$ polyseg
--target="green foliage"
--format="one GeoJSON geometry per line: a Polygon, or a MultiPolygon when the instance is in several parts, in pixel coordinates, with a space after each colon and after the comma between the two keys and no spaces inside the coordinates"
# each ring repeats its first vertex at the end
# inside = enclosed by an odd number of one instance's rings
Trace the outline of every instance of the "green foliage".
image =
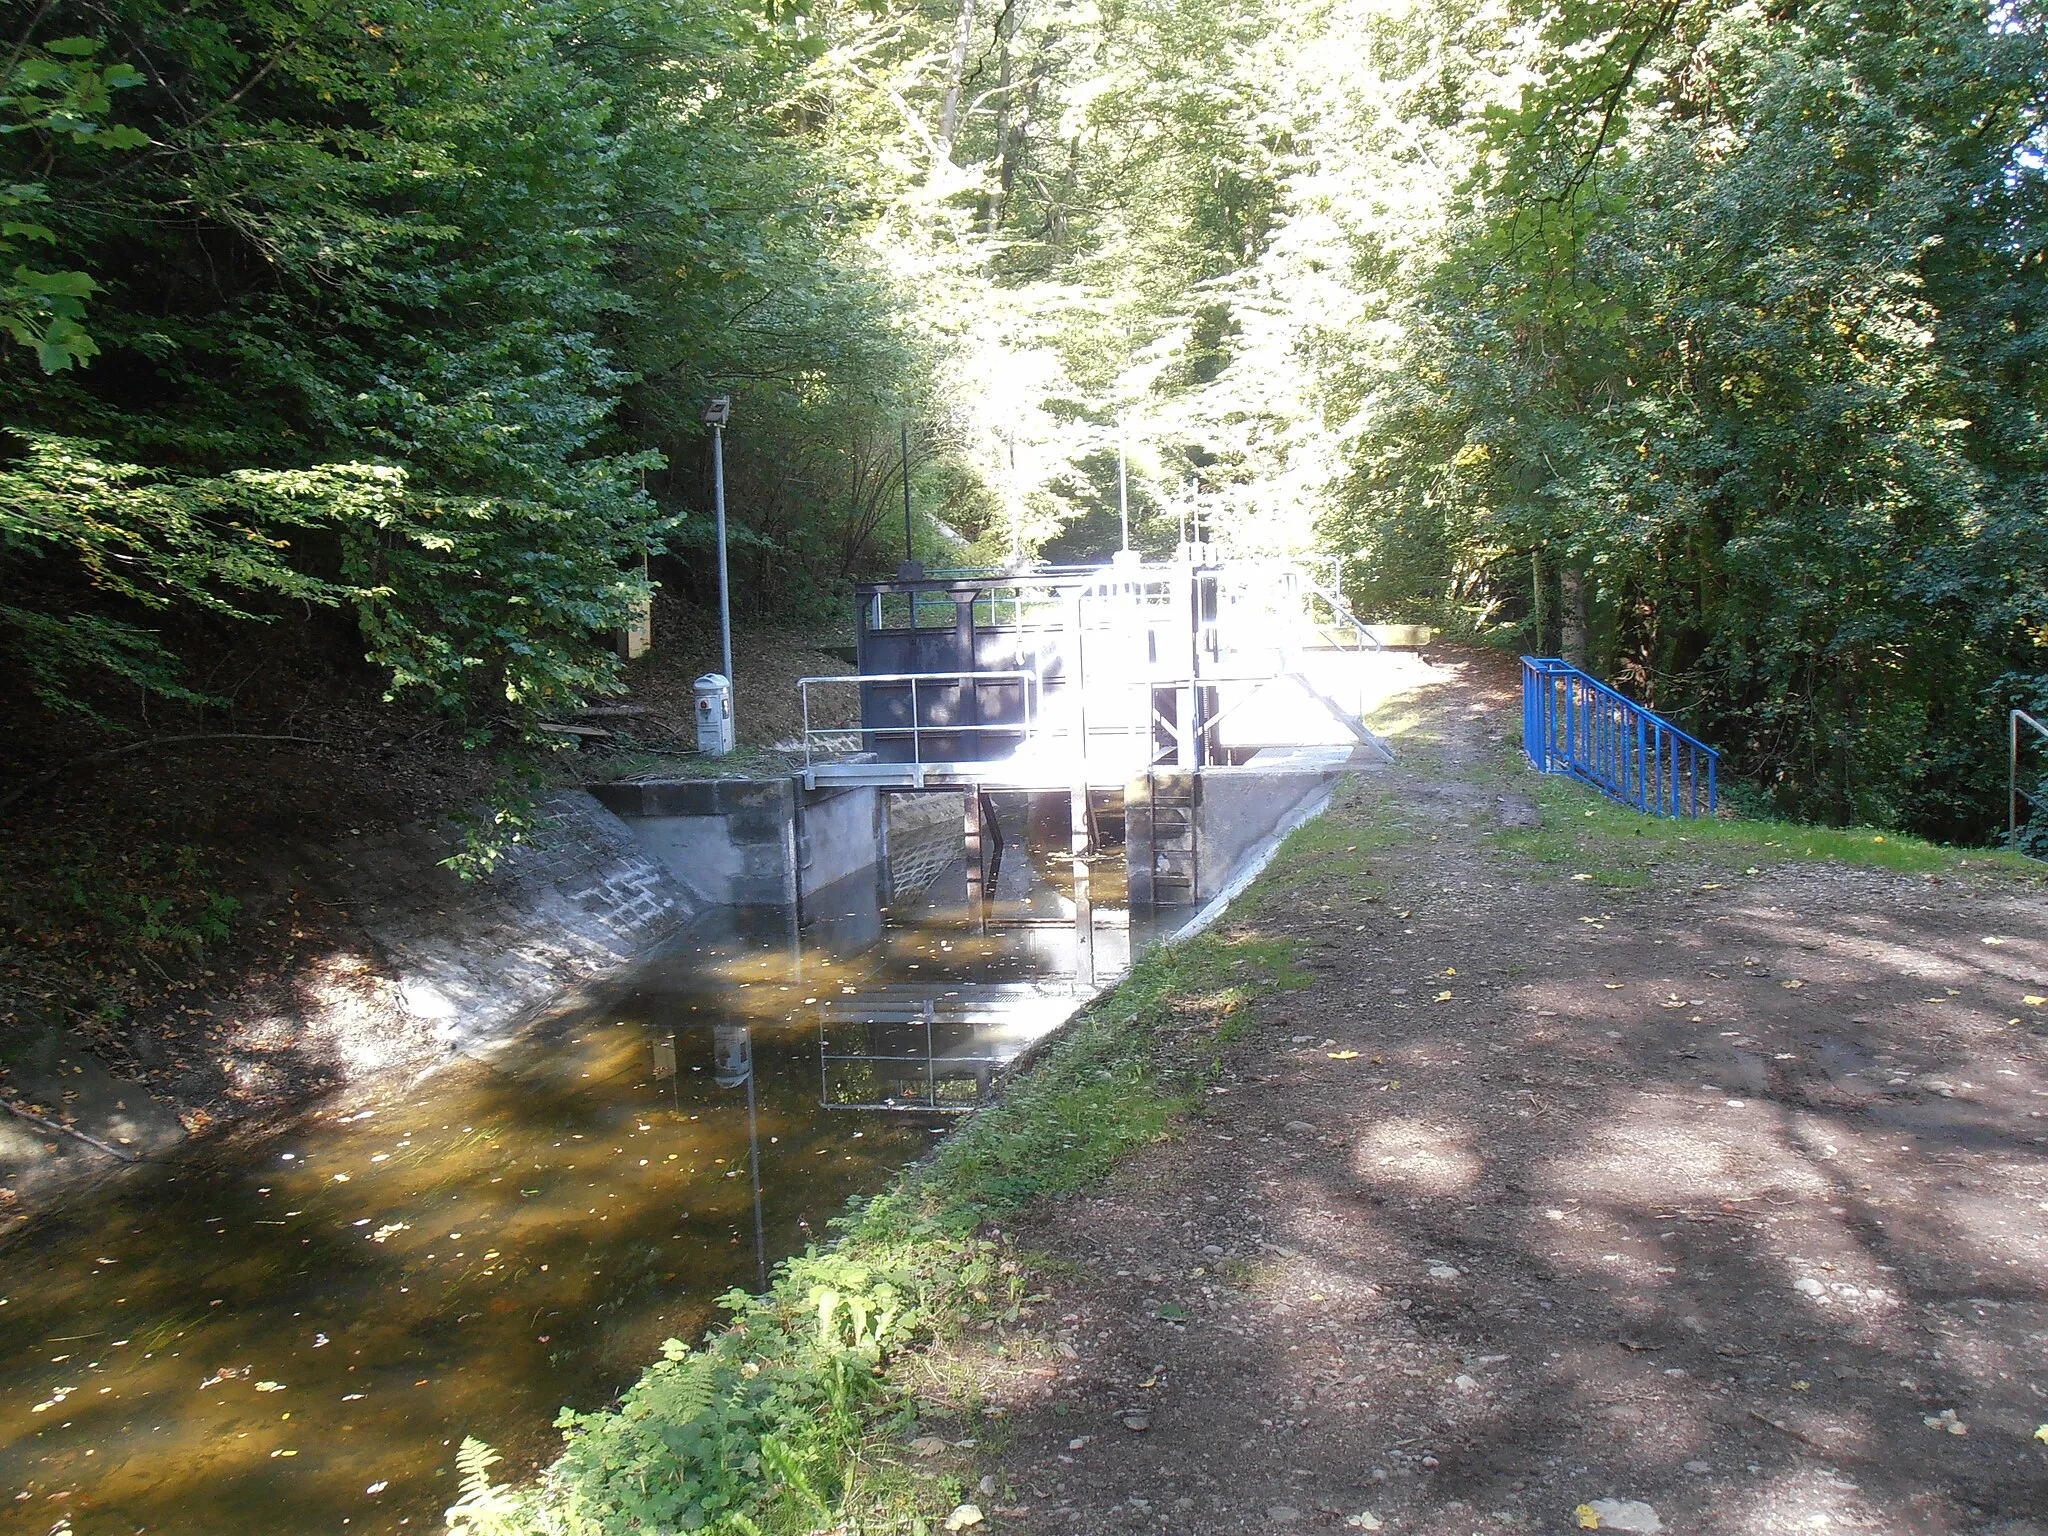
{"type": "Polygon", "coordinates": [[[2047,230],[2038,85],[2048,53],[2037,8],[1998,23],[1978,5],[1941,3],[1768,12],[1744,5],[1562,7],[1531,31],[1463,30],[1471,62],[1525,74],[1514,99],[1489,103],[1462,138],[1468,209],[1444,214],[1430,266],[1386,299],[1400,336],[1360,396],[1359,469],[1325,526],[1361,553],[1362,594],[1378,605],[1449,623],[1513,625],[1526,646],[1550,649],[1571,594],[1559,573],[1584,581],[1592,663],[1724,747],[1784,813],[1916,828],[1947,839],[1984,838],[2001,799],[1993,722],[2007,704],[2041,697],[2042,593],[2048,577],[2038,324],[2045,274],[2034,252],[2047,230]],[[1526,626],[1540,602],[1552,617],[1540,635],[1526,626]]]}
{"type": "Polygon", "coordinates": [[[15,840],[0,856],[0,994],[30,1001],[82,1024],[111,1024],[161,996],[165,984],[182,980],[234,938],[241,904],[221,888],[221,876],[196,847],[142,826],[119,838],[81,830],[61,830],[34,840],[15,840]]]}
{"type": "Polygon", "coordinates": [[[287,598],[352,606],[369,656],[404,691],[484,725],[514,730],[617,685],[609,633],[642,596],[641,556],[699,548],[708,525],[697,402],[715,387],[738,394],[733,506],[743,577],[782,585],[769,601],[804,602],[865,559],[877,476],[840,450],[887,435],[931,383],[930,346],[901,323],[902,298],[863,246],[872,171],[812,108],[820,35],[805,7],[744,8],[712,0],[396,0],[372,17],[287,0],[56,2],[16,16],[0,103],[0,258],[36,247],[0,294],[0,321],[42,360],[0,372],[0,425],[13,430],[0,470],[31,505],[0,523],[1,643],[49,701],[89,705],[105,678],[190,700],[177,659],[195,624],[261,620],[287,598]]]}
{"type": "MultiPolygon", "coordinates": [[[[178,604],[229,617],[246,617],[246,599],[265,594],[331,604],[338,595],[334,586],[293,568],[286,534],[378,495],[378,472],[351,466],[317,471],[239,472],[223,477],[194,478],[106,460],[99,444],[25,433],[15,462],[0,466],[0,562],[58,566],[95,596],[115,598],[130,612],[150,613],[178,604]]],[[[93,611],[62,615],[0,599],[0,623],[15,657],[48,703],[76,705],[73,680],[96,669],[173,698],[193,696],[175,680],[174,660],[149,632],[132,622],[93,611]]]]}
{"type": "MultiPolygon", "coordinates": [[[[16,39],[0,80],[0,135],[30,135],[86,151],[135,149],[149,142],[146,135],[129,125],[107,123],[116,93],[142,84],[144,78],[130,63],[98,63],[103,44],[90,36],[63,36],[39,40],[29,36],[16,39]]],[[[0,266],[12,265],[0,280],[0,325],[16,343],[33,351],[42,370],[53,373],[85,362],[99,350],[83,323],[87,301],[99,287],[86,271],[47,271],[22,259],[29,245],[56,245],[59,236],[40,217],[51,199],[48,183],[38,177],[0,184],[0,266]]]]}

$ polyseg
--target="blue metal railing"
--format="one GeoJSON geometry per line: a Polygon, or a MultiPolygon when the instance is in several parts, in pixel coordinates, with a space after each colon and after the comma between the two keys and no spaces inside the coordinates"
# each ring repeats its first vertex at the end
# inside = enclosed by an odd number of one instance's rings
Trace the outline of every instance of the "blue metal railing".
{"type": "Polygon", "coordinates": [[[1523,657],[1524,750],[1533,766],[1545,773],[1569,773],[1617,800],[1650,814],[1689,818],[1716,813],[1718,752],[1562,659],[1523,657]]]}

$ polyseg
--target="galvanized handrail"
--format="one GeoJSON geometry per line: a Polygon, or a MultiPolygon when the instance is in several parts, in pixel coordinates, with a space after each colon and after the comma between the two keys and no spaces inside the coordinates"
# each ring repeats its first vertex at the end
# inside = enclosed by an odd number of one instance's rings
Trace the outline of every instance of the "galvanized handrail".
{"type": "Polygon", "coordinates": [[[922,735],[927,732],[949,736],[980,733],[1001,734],[1016,738],[1021,745],[1036,733],[1040,678],[1036,672],[1021,670],[834,675],[798,678],[806,768],[810,768],[818,737],[856,737],[864,744],[870,738],[911,739],[913,764],[923,764],[922,735]],[[810,722],[810,686],[815,685],[859,686],[907,684],[910,692],[908,724],[891,726],[858,725],[814,728],[810,722]],[[954,689],[1006,683],[1020,684],[1023,692],[1023,718],[1019,721],[988,723],[923,723],[918,705],[918,685],[940,684],[954,689]]]}
{"type": "Polygon", "coordinates": [[[1347,624],[1362,643],[1362,647],[1377,651],[1384,649],[1382,644],[1357,617],[1339,593],[1305,573],[1305,584],[1312,593],[1321,598],[1328,605],[1341,621],[1347,624]]]}
{"type": "Polygon", "coordinates": [[[2017,774],[2020,741],[2019,726],[2023,722],[2044,738],[2048,740],[2048,725],[2021,709],[2014,708],[2009,711],[2009,781],[2008,804],[2009,818],[2008,837],[2010,851],[2019,852],[2017,832],[2017,811],[2018,805],[2017,774]]]}
{"type": "Polygon", "coordinates": [[[1682,817],[1713,815],[1718,809],[1718,753],[1686,732],[1562,659],[1523,657],[1524,750],[1531,764],[1544,773],[1567,773],[1646,813],[1682,817]]]}

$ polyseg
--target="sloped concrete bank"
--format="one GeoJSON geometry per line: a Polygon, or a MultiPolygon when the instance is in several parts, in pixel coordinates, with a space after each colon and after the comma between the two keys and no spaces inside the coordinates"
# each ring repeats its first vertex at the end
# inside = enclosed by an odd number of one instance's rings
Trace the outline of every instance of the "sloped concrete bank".
{"type": "Polygon", "coordinates": [[[512,851],[489,876],[466,883],[440,864],[449,844],[446,830],[420,824],[327,851],[322,893],[343,918],[332,946],[278,981],[235,989],[215,1008],[219,1034],[210,1060],[193,1062],[168,1092],[117,1075],[76,1036],[56,1025],[23,1027],[0,1036],[11,1099],[0,1121],[0,1231],[18,1227],[34,1213],[124,1166],[174,1155],[181,1142],[312,1096],[428,1068],[456,1052],[486,1052],[567,989],[610,975],[683,928],[702,904],[647,854],[624,824],[584,791],[549,796],[537,836],[512,851]]]}

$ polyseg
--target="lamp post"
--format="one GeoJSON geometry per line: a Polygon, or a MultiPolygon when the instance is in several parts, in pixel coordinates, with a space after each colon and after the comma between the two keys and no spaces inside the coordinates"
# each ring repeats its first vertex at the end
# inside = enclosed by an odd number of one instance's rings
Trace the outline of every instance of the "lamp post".
{"type": "Polygon", "coordinates": [[[1118,419],[1119,431],[1118,474],[1119,506],[1122,550],[1128,552],[1130,548],[1127,483],[1127,425],[1125,416],[1121,412],[1118,419]]]}
{"type": "Polygon", "coordinates": [[[724,476],[722,448],[722,433],[729,420],[732,399],[726,395],[718,395],[706,403],[702,419],[712,429],[715,521],[717,549],[718,583],[723,675],[730,687],[733,678],[724,476]]]}

